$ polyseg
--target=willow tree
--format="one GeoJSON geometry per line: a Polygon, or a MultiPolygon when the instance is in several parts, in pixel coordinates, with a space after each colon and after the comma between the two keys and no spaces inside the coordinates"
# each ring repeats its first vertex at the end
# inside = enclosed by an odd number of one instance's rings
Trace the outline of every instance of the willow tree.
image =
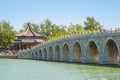
{"type": "Polygon", "coordinates": [[[10,24],[9,22],[5,21],[0,21],[0,46],[3,48],[7,48],[9,44],[10,45],[11,45],[15,39],[15,34],[16,32],[10,24]]]}

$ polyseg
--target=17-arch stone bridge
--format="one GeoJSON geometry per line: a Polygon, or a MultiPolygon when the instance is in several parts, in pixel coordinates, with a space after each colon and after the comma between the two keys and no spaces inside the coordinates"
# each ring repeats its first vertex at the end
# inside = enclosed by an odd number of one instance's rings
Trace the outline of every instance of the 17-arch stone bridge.
{"type": "Polygon", "coordinates": [[[22,50],[18,52],[18,58],[34,59],[43,60],[63,61],[73,62],[88,63],[92,63],[96,62],[100,64],[116,64],[120,65],[120,32],[112,31],[108,32],[104,32],[90,33],[79,35],[73,35],[67,36],[57,39],[49,41],[44,42],[46,43],[39,44],[36,46],[29,50],[22,50]]]}

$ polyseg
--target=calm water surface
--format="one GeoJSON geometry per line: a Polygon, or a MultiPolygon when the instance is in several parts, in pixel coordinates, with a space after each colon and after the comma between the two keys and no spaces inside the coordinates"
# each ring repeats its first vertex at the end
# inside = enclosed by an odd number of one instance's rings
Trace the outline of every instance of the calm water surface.
{"type": "Polygon", "coordinates": [[[0,59],[0,80],[120,80],[120,68],[110,67],[93,66],[88,65],[76,64],[61,63],[55,62],[40,61],[28,60],[9,59],[0,59]]]}

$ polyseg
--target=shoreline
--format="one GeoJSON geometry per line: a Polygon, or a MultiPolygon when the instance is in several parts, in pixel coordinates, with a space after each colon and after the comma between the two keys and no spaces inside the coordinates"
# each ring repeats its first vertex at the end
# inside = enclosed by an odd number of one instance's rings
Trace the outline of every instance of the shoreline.
{"type": "Polygon", "coordinates": [[[18,59],[17,55],[0,55],[0,58],[11,59],[18,59]]]}

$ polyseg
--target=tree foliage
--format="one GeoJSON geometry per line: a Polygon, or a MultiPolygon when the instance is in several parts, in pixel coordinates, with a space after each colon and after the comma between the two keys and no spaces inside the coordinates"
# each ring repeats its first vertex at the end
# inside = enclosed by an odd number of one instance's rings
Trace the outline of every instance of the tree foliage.
{"type": "MultiPolygon", "coordinates": [[[[91,32],[101,30],[103,30],[103,28],[101,24],[94,19],[94,17],[87,17],[85,22],[84,20],[84,26],[80,24],[72,24],[72,22],[69,26],[63,25],[57,25],[52,23],[52,21],[51,21],[48,19],[47,19],[39,24],[31,23],[30,23],[33,27],[35,31],[40,33],[41,34],[45,35],[47,38],[45,39],[49,40],[55,38],[57,38],[62,37],[66,35],[77,34],[82,34],[90,31],[91,32]]],[[[16,32],[10,24],[9,22],[5,21],[0,21],[0,47],[7,48],[9,44],[12,44],[15,39],[15,36],[16,32]]],[[[25,29],[26,28],[28,23],[24,23],[23,25],[23,29],[25,29]]],[[[22,31],[24,30],[19,30],[22,31]]]]}
{"type": "Polygon", "coordinates": [[[47,19],[42,23],[40,23],[40,28],[39,28],[41,33],[47,36],[47,37],[52,35],[52,31],[54,30],[55,25],[53,25],[51,21],[48,19],[47,19]]]}
{"type": "Polygon", "coordinates": [[[72,23],[71,23],[68,28],[68,33],[71,34],[81,34],[85,32],[86,32],[82,25],[78,24],[73,25],[72,23]]]}
{"type": "Polygon", "coordinates": [[[58,38],[68,34],[66,30],[65,31],[65,26],[61,25],[60,26],[54,25],[54,29],[52,31],[52,35],[47,37],[49,38],[47,39],[58,38]]]}
{"type": "Polygon", "coordinates": [[[85,23],[84,21],[85,29],[91,31],[96,31],[104,29],[103,28],[101,24],[100,26],[100,23],[95,20],[94,17],[87,17],[85,23]]]}
{"type": "Polygon", "coordinates": [[[55,24],[51,24],[53,23],[48,19],[47,19],[42,23],[40,25],[40,31],[41,33],[46,35],[47,39],[50,39],[59,37],[64,35],[68,33],[66,31],[65,28],[66,26],[61,25],[59,26],[55,24]]]}
{"type": "MultiPolygon", "coordinates": [[[[51,23],[53,22],[48,19],[45,20],[39,24],[31,23],[29,23],[33,26],[34,30],[40,33],[45,35],[47,40],[49,40],[55,38],[61,37],[66,35],[77,34],[82,34],[88,32],[98,31],[103,29],[103,28],[100,23],[95,20],[94,17],[87,17],[85,23],[84,21],[84,26],[80,24],[72,24],[72,22],[69,26],[63,25],[58,25],[51,23]]],[[[23,26],[25,29],[27,25],[27,24],[26,22],[23,26]]]]}
{"type": "Polygon", "coordinates": [[[9,23],[10,22],[4,21],[0,21],[0,46],[4,48],[7,48],[9,44],[12,44],[15,39],[15,34],[16,32],[13,28],[9,23]]]}

